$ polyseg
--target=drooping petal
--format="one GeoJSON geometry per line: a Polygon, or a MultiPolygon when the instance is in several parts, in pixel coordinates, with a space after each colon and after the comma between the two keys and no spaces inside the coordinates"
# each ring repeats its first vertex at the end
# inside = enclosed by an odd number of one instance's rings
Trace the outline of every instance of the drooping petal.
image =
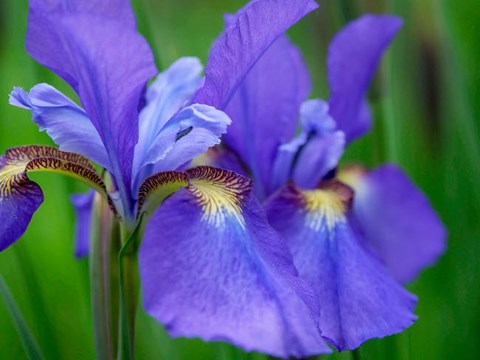
{"type": "Polygon", "coordinates": [[[138,184],[148,176],[161,171],[175,170],[189,162],[206,151],[211,147],[219,144],[221,135],[225,133],[227,127],[231,122],[229,118],[225,113],[210,106],[199,104],[194,104],[182,109],[169,120],[161,130],[149,149],[145,153],[138,168],[138,175],[136,184],[138,184]]]}
{"type": "Polygon", "coordinates": [[[33,120],[39,127],[41,131],[45,131],[60,148],[63,151],[81,154],[102,166],[108,169],[111,169],[106,151],[102,141],[97,131],[91,122],[84,110],[63,94],[51,86],[46,84],[38,84],[31,89],[29,93],[20,88],[15,88],[10,95],[10,104],[16,106],[26,109],[31,110],[33,120]]]}
{"type": "Polygon", "coordinates": [[[255,350],[282,357],[294,356],[301,357],[330,351],[318,335],[315,320],[316,305],[310,291],[297,276],[290,254],[278,234],[269,227],[260,206],[251,193],[251,182],[245,178],[228,171],[205,167],[188,170],[189,188],[180,190],[165,201],[148,224],[140,251],[140,269],[144,298],[144,307],[149,314],[164,324],[172,336],[200,337],[205,340],[218,340],[232,342],[248,351],[255,350]]]}
{"type": "Polygon", "coordinates": [[[368,339],[390,335],[402,331],[413,323],[416,318],[412,312],[416,303],[415,297],[402,288],[383,266],[377,258],[365,250],[359,239],[359,235],[352,230],[346,215],[348,204],[352,196],[352,190],[338,182],[333,182],[323,188],[315,190],[301,191],[291,184],[284,188],[267,201],[265,207],[270,224],[284,236],[292,253],[295,264],[302,278],[314,288],[319,299],[321,311],[320,322],[323,336],[339,350],[354,349],[368,339]]]}
{"type": "Polygon", "coordinates": [[[278,146],[292,139],[296,131],[300,106],[310,92],[310,84],[308,72],[298,49],[297,49],[284,34],[274,42],[252,68],[238,88],[225,110],[232,120],[232,124],[223,140],[250,168],[254,180],[256,195],[262,200],[269,192],[272,175],[272,166],[278,146]]]}
{"type": "Polygon", "coordinates": [[[66,80],[78,94],[83,107],[97,130],[106,148],[116,182],[126,206],[131,206],[130,184],[134,147],[138,139],[138,115],[139,101],[147,82],[156,72],[151,50],[145,40],[136,32],[129,2],[125,0],[111,0],[101,4],[98,0],[67,1],[63,0],[30,0],[29,21],[27,35],[27,50],[39,62],[48,67],[66,80]]]}
{"type": "Polygon", "coordinates": [[[319,6],[312,0],[257,0],[249,3],[236,14],[236,20],[222,34],[213,45],[205,71],[205,83],[193,98],[192,103],[201,103],[210,105],[223,110],[226,106],[245,77],[257,61],[273,42],[291,26],[319,6]]]}
{"type": "Polygon", "coordinates": [[[328,78],[331,91],[329,102],[330,106],[330,113],[337,123],[339,129],[345,132],[347,141],[351,141],[367,132],[371,125],[371,120],[368,114],[368,106],[365,101],[366,92],[383,53],[393,39],[402,24],[402,20],[398,17],[386,15],[365,15],[349,24],[336,35],[329,48],[327,64],[328,68],[328,78]]]}
{"type": "Polygon", "coordinates": [[[137,205],[137,219],[139,219],[142,214],[146,214],[147,217],[151,217],[160,204],[168,197],[183,187],[188,187],[188,179],[186,174],[182,172],[172,171],[167,172],[162,172],[152,175],[143,181],[139,189],[137,205]]]}
{"type": "Polygon", "coordinates": [[[89,254],[90,242],[90,226],[92,214],[92,209],[94,200],[95,192],[92,190],[84,194],[76,194],[71,197],[71,202],[74,207],[76,216],[75,231],[75,248],[74,253],[77,258],[83,258],[89,254]]]}
{"type": "MultiPolygon", "coordinates": [[[[42,146],[25,146],[7,150],[5,155],[0,158],[0,217],[2,224],[0,231],[0,252],[19,239],[26,229],[33,214],[43,201],[43,193],[37,184],[29,180],[27,173],[38,171],[51,171],[71,176],[84,182],[95,189],[109,200],[104,182],[96,173],[88,159],[76,154],[62,152],[54,148],[42,146]]],[[[116,211],[110,203],[113,211],[116,211]]]]}
{"type": "Polygon", "coordinates": [[[202,80],[201,72],[203,68],[200,62],[197,58],[189,57],[185,57],[179,59],[174,63],[165,71],[157,76],[152,85],[148,87],[146,95],[146,105],[142,110],[140,114],[139,135],[139,140],[135,150],[134,168],[138,168],[139,164],[141,164],[146,153],[153,144],[158,141],[159,134],[166,124],[181,107],[187,103],[198,88],[202,80]]]}
{"type": "Polygon", "coordinates": [[[14,191],[10,189],[11,176],[16,176],[16,171],[7,164],[3,155],[0,159],[0,222],[2,225],[0,229],[0,251],[4,250],[12,244],[22,236],[26,230],[34,213],[43,202],[43,194],[39,186],[32,182],[27,182],[23,184],[22,191],[14,191]]]}
{"type": "Polygon", "coordinates": [[[377,253],[397,280],[403,283],[413,280],[423,268],[433,264],[445,250],[446,231],[444,226],[424,195],[408,178],[402,170],[393,165],[384,165],[370,172],[358,167],[350,167],[341,171],[339,175],[340,179],[355,189],[354,214],[364,235],[366,243],[377,253]]]}

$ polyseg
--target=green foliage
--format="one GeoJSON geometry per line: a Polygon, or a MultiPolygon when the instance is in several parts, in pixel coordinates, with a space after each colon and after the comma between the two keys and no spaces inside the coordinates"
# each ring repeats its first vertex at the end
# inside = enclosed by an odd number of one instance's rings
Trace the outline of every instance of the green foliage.
{"type": "MultiPolygon", "coordinates": [[[[478,38],[480,31],[480,3],[476,0],[429,0],[417,1],[395,0],[324,0],[319,10],[292,29],[291,36],[304,52],[314,79],[314,95],[326,97],[328,93],[325,78],[325,51],[330,38],[346,21],[368,11],[396,13],[405,19],[405,25],[384,62],[371,92],[371,101],[375,115],[374,131],[353,146],[347,154],[347,161],[360,161],[372,166],[388,160],[400,164],[425,192],[449,229],[449,249],[436,266],[427,270],[409,288],[420,297],[417,323],[401,335],[370,341],[355,356],[365,359],[470,359],[479,357],[480,315],[480,189],[480,123],[480,48],[478,38]]],[[[44,190],[46,200],[35,216],[26,234],[17,244],[0,254],[0,273],[10,285],[11,292],[47,359],[93,359],[95,355],[93,339],[87,262],[73,259],[73,212],[67,196],[84,188],[67,178],[53,175],[34,175],[44,190]]],[[[222,29],[222,12],[232,12],[244,4],[247,0],[161,0],[138,0],[133,3],[139,19],[139,27],[154,48],[160,70],[180,56],[193,55],[206,60],[211,43],[222,29]]],[[[53,74],[31,60],[24,49],[24,38],[26,27],[26,1],[4,0],[0,2],[0,129],[0,154],[10,147],[26,144],[52,144],[47,135],[39,133],[28,112],[8,106],[8,94],[14,85],[29,88],[38,82],[48,82],[73,96],[67,86],[53,74]]],[[[229,345],[182,339],[171,340],[155,321],[142,313],[138,314],[137,359],[267,359],[259,354],[245,354],[229,345]]],[[[5,303],[0,301],[0,341],[1,357],[7,359],[24,359],[25,353],[5,303]]],[[[353,359],[353,353],[332,354],[331,359],[353,359]]]]}

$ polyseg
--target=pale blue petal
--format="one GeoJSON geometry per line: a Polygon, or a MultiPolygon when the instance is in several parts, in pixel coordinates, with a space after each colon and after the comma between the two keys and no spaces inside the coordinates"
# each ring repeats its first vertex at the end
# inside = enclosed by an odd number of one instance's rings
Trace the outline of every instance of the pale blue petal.
{"type": "Polygon", "coordinates": [[[39,127],[40,131],[45,131],[59,147],[62,151],[78,153],[87,157],[107,169],[111,169],[106,150],[100,137],[96,129],[88,117],[84,110],[63,94],[53,87],[47,84],[38,84],[31,89],[29,93],[20,88],[15,88],[10,95],[10,104],[19,107],[26,109],[31,110],[33,120],[39,127]]]}
{"type": "Polygon", "coordinates": [[[183,109],[167,122],[163,129],[159,133],[156,140],[145,154],[139,167],[139,171],[135,185],[137,187],[144,178],[160,171],[175,170],[189,162],[206,151],[211,147],[219,144],[221,135],[225,133],[227,127],[231,122],[229,117],[223,112],[207,105],[195,104],[183,109]]]}
{"type": "Polygon", "coordinates": [[[345,148],[345,134],[341,131],[337,131],[321,136],[316,136],[312,137],[301,151],[298,156],[293,173],[293,178],[296,184],[303,188],[309,189],[317,187],[324,176],[331,170],[336,168],[345,148]]]}
{"type": "Polygon", "coordinates": [[[146,96],[146,105],[142,110],[140,114],[139,127],[139,141],[135,148],[134,171],[140,166],[148,150],[154,143],[158,143],[159,133],[164,130],[164,127],[171,117],[188,101],[200,85],[202,81],[201,73],[203,68],[199,60],[193,57],[185,57],[179,59],[174,63],[165,71],[159,74],[147,91],[146,96]]]}

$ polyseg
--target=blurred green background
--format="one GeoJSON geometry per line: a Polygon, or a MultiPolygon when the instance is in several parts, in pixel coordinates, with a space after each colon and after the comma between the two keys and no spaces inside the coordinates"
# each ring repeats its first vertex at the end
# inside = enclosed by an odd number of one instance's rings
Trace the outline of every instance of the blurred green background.
{"type": "MultiPolygon", "coordinates": [[[[289,34],[302,49],[314,78],[315,96],[328,97],[324,62],[327,45],[333,34],[349,20],[367,12],[386,12],[401,15],[406,23],[383,62],[369,97],[375,114],[374,131],[350,148],[347,158],[373,165],[388,161],[399,163],[427,194],[449,230],[448,250],[436,266],[427,270],[409,288],[420,298],[417,310],[420,319],[408,331],[396,336],[367,342],[356,355],[348,352],[332,355],[331,359],[361,358],[366,359],[480,359],[480,245],[480,134],[478,130],[480,114],[480,3],[476,0],[365,0],[355,1],[323,0],[320,9],[303,20],[289,34]]],[[[70,193],[83,189],[79,184],[55,175],[34,175],[44,190],[46,199],[22,240],[0,254],[0,270],[48,359],[94,359],[87,262],[73,259],[73,212],[69,202],[70,193]]],[[[194,55],[205,61],[211,44],[222,28],[222,13],[232,12],[245,4],[247,0],[136,0],[134,4],[141,32],[147,37],[155,52],[159,68],[163,69],[179,56],[194,55]]],[[[24,49],[27,11],[27,0],[0,0],[0,154],[10,147],[26,144],[52,144],[46,134],[40,133],[30,119],[29,112],[8,106],[8,94],[14,85],[29,88],[38,82],[47,82],[72,95],[67,86],[54,75],[31,60],[24,49]]],[[[246,354],[225,344],[207,344],[197,340],[170,340],[157,323],[140,312],[137,346],[137,359],[263,359],[259,354],[246,354]]],[[[24,359],[25,354],[4,302],[0,298],[0,359],[24,359]]]]}

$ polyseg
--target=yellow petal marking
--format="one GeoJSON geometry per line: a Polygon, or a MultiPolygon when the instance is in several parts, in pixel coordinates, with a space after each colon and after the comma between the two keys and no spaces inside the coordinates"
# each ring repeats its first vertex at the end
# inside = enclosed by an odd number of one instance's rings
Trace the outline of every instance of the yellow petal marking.
{"type": "Polygon", "coordinates": [[[353,197],[353,192],[351,188],[340,182],[335,180],[325,184],[321,188],[314,190],[306,190],[302,191],[305,206],[306,216],[306,226],[316,231],[320,231],[324,225],[328,231],[332,231],[336,225],[346,221],[345,215],[349,208],[353,197]]]}
{"type": "Polygon", "coordinates": [[[245,220],[243,216],[241,207],[242,201],[251,188],[251,184],[249,180],[232,172],[208,167],[199,167],[189,171],[189,190],[197,199],[198,203],[201,207],[203,213],[202,220],[215,227],[222,227],[233,218],[243,228],[245,228],[245,220]]]}

